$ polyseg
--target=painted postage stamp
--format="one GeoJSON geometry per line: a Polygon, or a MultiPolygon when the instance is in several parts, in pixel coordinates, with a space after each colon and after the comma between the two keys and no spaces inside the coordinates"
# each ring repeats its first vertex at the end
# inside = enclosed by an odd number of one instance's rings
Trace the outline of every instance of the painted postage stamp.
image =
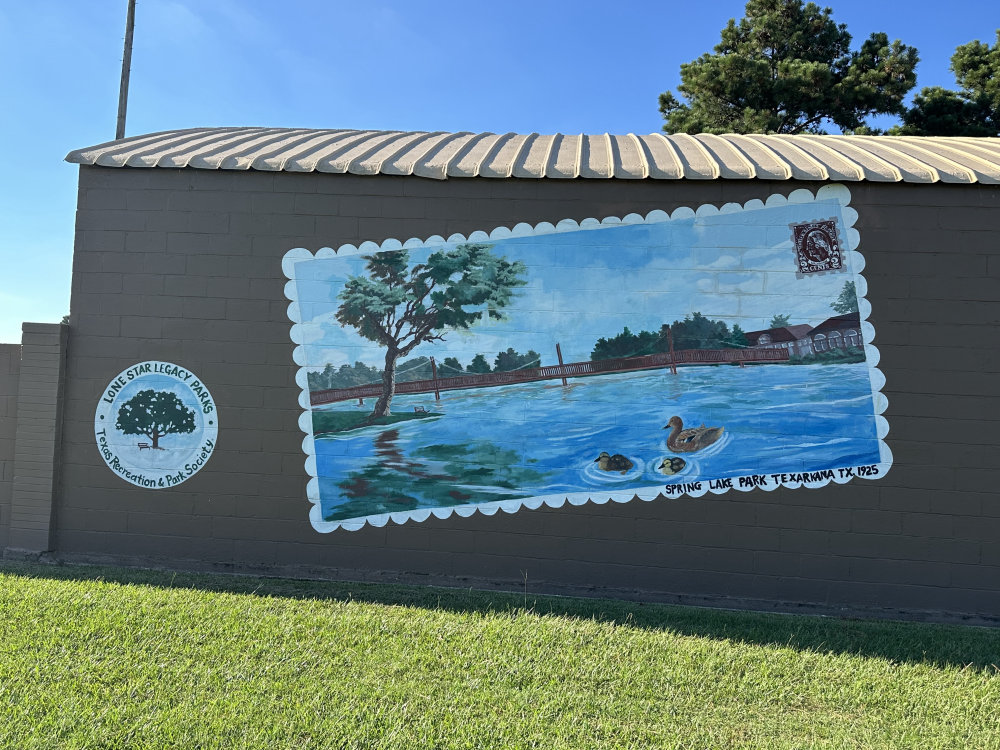
{"type": "Polygon", "coordinates": [[[311,524],[320,532],[476,513],[512,512],[548,505],[639,501],[740,490],[812,486],[883,476],[890,466],[882,375],[878,370],[850,193],[841,185],[746,203],[609,218],[502,227],[465,236],[374,242],[317,251],[291,249],[283,260],[298,375],[311,524]]]}
{"type": "Polygon", "coordinates": [[[791,224],[792,234],[799,274],[845,271],[844,261],[835,218],[791,224]]]}

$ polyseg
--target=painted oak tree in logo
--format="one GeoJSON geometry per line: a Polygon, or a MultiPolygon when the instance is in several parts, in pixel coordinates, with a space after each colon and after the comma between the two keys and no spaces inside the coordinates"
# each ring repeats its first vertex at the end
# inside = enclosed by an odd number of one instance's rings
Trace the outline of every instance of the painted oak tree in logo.
{"type": "Polygon", "coordinates": [[[195,416],[194,411],[186,407],[176,394],[166,391],[158,391],[147,389],[139,392],[119,408],[116,429],[127,435],[144,435],[152,439],[152,449],[160,449],[159,439],[167,435],[189,433],[195,431],[195,416]]]}
{"type": "Polygon", "coordinates": [[[444,340],[443,332],[449,329],[466,329],[483,318],[502,319],[501,309],[511,302],[515,288],[526,284],[524,266],[520,261],[510,262],[493,254],[491,244],[465,243],[452,248],[431,253],[425,262],[410,266],[408,250],[395,250],[364,256],[368,276],[351,277],[338,296],[340,304],[335,317],[341,324],[355,328],[362,337],[382,345],[386,349],[382,391],[369,420],[390,414],[390,403],[394,394],[397,361],[423,342],[444,340]]]}

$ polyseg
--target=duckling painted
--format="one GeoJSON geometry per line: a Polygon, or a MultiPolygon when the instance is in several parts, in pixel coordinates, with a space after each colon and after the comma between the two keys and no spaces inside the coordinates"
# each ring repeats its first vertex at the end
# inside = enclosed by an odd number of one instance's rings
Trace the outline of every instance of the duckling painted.
{"type": "Polygon", "coordinates": [[[673,475],[678,473],[684,469],[686,465],[686,461],[679,457],[669,456],[664,459],[658,469],[662,473],[668,475],[673,475]]]}
{"type": "Polygon", "coordinates": [[[712,445],[720,439],[724,431],[724,427],[706,427],[703,423],[700,427],[684,429],[681,417],[672,415],[664,429],[672,429],[667,439],[667,446],[671,451],[679,453],[697,451],[712,445]]]}
{"type": "Polygon", "coordinates": [[[611,455],[606,452],[602,452],[595,462],[598,463],[598,468],[603,471],[612,472],[617,471],[623,475],[633,468],[634,463],[624,455],[618,454],[611,455]]]}

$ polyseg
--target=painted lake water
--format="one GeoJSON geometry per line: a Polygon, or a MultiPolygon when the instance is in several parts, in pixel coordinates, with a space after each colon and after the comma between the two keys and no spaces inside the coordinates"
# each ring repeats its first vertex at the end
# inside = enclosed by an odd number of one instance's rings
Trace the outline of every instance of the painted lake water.
{"type": "MultiPolygon", "coordinates": [[[[431,394],[394,397],[392,413],[412,413],[417,406],[440,415],[315,439],[321,515],[327,522],[387,513],[474,504],[555,494],[616,492],[633,488],[760,474],[814,471],[879,463],[880,455],[868,364],[768,365],[741,368],[730,366],[681,368],[676,376],[661,370],[572,379],[564,387],[559,380],[443,393],[438,403],[431,394]],[[694,453],[675,453],[667,448],[667,421],[679,415],[685,427],[724,426],[722,439],[694,453]],[[602,471],[594,460],[604,452],[625,455],[634,466],[626,471],[602,471]],[[670,477],[658,469],[670,456],[682,456],[686,465],[670,477]]],[[[375,401],[371,398],[364,406],[335,404],[321,410],[369,412],[375,401]]]]}

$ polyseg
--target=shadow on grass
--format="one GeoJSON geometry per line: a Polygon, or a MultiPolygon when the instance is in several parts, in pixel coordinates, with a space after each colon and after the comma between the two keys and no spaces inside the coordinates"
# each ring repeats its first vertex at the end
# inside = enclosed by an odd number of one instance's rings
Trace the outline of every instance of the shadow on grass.
{"type": "Polygon", "coordinates": [[[803,651],[851,655],[941,667],[964,667],[992,674],[1000,673],[1000,628],[991,628],[749,612],[610,600],[495,592],[442,587],[269,578],[241,575],[192,573],[108,567],[1,562],[0,574],[70,581],[90,581],[163,588],[179,588],[244,595],[298,599],[346,601],[437,610],[463,614],[516,613],[589,620],[636,628],[771,647],[785,647],[803,651]]]}

